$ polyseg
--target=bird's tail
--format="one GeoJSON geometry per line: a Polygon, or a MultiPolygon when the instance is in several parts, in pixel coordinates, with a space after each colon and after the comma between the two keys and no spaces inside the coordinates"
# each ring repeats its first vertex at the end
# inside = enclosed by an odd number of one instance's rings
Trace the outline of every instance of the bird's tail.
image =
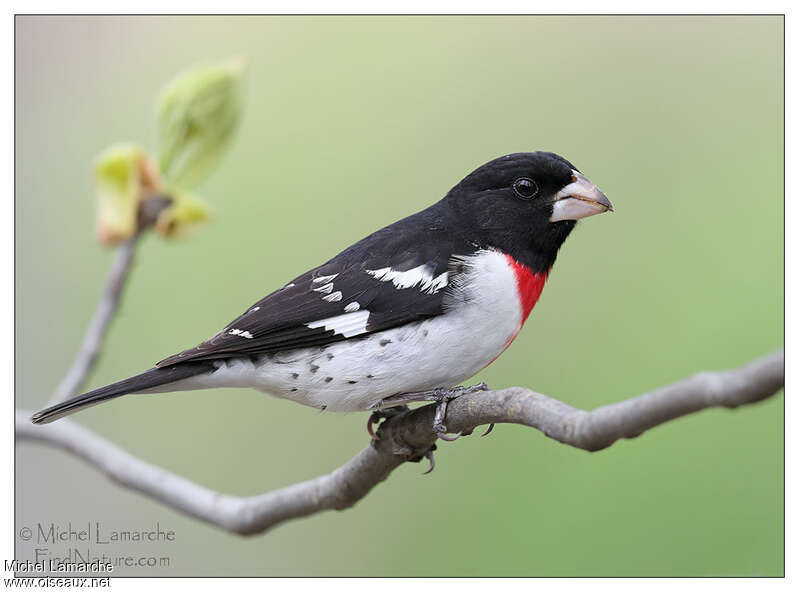
{"type": "Polygon", "coordinates": [[[213,362],[188,362],[164,368],[153,368],[134,376],[75,397],[32,414],[31,421],[35,424],[45,424],[88,407],[128,394],[143,391],[214,370],[213,362]]]}

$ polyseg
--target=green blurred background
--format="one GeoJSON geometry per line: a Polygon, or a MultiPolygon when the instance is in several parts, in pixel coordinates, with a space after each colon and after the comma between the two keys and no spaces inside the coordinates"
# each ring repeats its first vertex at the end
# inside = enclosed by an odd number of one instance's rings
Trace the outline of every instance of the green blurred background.
{"type": "MultiPolygon", "coordinates": [[[[90,162],[100,150],[119,140],[154,146],[153,99],[163,84],[191,63],[243,54],[249,58],[244,119],[230,152],[197,191],[215,204],[216,219],[185,241],[167,243],[153,235],[143,240],[130,286],[90,388],[117,380],[208,337],[255,300],[366,234],[437,200],[470,170],[500,154],[541,149],[562,153],[605,191],[617,212],[582,222],[566,244],[537,308],[513,347],[477,378],[497,387],[525,385],[584,409],[611,403],[701,370],[738,366],[783,344],[783,33],[781,17],[16,17],[16,186],[17,406],[41,407],[72,359],[113,256],[95,242],[90,162]]],[[[287,523],[264,535],[244,538],[222,532],[117,486],[64,452],[22,442],[17,446],[17,521],[20,525],[99,521],[104,529],[145,529],[158,523],[177,533],[177,542],[123,550],[170,557],[170,567],[118,569],[116,575],[778,575],[783,573],[783,395],[744,409],[708,411],[670,423],[593,455],[558,444],[532,429],[501,425],[488,439],[468,438],[440,445],[435,473],[422,478],[423,465],[405,464],[354,508],[287,523]]],[[[84,412],[75,419],[135,454],[211,488],[238,495],[256,494],[329,472],[367,444],[364,414],[325,414],[246,390],[218,390],[122,399],[84,412]]],[[[31,558],[33,544],[17,541],[19,559],[31,558]]]]}

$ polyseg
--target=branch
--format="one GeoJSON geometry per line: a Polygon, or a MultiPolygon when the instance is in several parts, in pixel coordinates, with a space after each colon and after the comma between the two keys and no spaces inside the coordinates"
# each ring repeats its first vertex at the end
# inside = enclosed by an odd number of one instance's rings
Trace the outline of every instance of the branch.
{"type": "Polygon", "coordinates": [[[96,310],[85,332],[83,342],[72,364],[46,405],[53,405],[77,395],[86,380],[96,364],[103,347],[104,341],[110,325],[118,310],[120,300],[131,270],[138,241],[144,232],[155,225],[160,214],[173,203],[172,197],[153,193],[140,203],[137,214],[137,224],[135,233],[119,245],[96,310]]]}
{"type": "MultiPolygon", "coordinates": [[[[89,462],[121,485],[139,491],[175,509],[226,530],[242,534],[260,533],[285,521],[333,509],[342,510],[352,506],[405,461],[419,458],[431,449],[436,440],[432,428],[435,406],[427,405],[384,421],[378,432],[379,440],[373,442],[343,466],[324,476],[260,495],[242,498],[215,492],[137,458],[110,442],[68,420],[39,427],[30,423],[28,411],[16,411],[17,436],[62,448],[89,462]]],[[[491,423],[512,423],[533,427],[559,442],[589,451],[603,449],[621,438],[633,438],[653,427],[679,417],[717,406],[732,408],[766,399],[784,386],[784,354],[782,350],[756,360],[738,369],[720,372],[705,372],[630,399],[587,412],[521,387],[467,394],[451,402],[447,408],[446,424],[450,430],[468,433],[480,425],[491,423]]]]}
{"type": "Polygon", "coordinates": [[[104,287],[100,302],[86,330],[82,344],[71,366],[53,394],[47,405],[53,405],[70,398],[77,394],[95,365],[100,354],[109,326],[117,311],[121,295],[127,281],[133,261],[136,244],[140,235],[138,233],[119,246],[104,287]]]}

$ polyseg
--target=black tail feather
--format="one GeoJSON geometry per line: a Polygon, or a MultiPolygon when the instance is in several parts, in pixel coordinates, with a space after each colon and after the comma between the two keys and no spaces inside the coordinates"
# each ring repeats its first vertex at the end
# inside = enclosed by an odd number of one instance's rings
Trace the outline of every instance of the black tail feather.
{"type": "Polygon", "coordinates": [[[212,362],[188,362],[164,368],[153,368],[137,375],[75,397],[40,411],[32,415],[31,420],[34,424],[41,424],[48,423],[85,408],[128,394],[152,388],[211,371],[215,368],[212,362]]]}

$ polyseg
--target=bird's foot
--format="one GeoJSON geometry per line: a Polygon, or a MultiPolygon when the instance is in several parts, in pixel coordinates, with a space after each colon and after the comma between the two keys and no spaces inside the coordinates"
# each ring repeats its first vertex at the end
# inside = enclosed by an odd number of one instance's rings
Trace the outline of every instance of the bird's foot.
{"type": "Polygon", "coordinates": [[[372,440],[378,440],[379,436],[376,431],[374,431],[373,426],[381,420],[394,417],[409,411],[408,405],[396,405],[392,407],[378,409],[372,412],[367,421],[367,431],[372,440]]]}
{"type": "MultiPolygon", "coordinates": [[[[460,396],[475,392],[488,390],[486,383],[482,382],[476,385],[467,387],[461,386],[450,388],[440,388],[416,393],[400,394],[381,399],[376,407],[380,409],[416,402],[431,401],[437,404],[434,418],[433,429],[437,437],[446,441],[453,441],[462,436],[460,432],[453,435],[447,434],[447,429],[444,422],[448,403],[460,396]]],[[[491,427],[486,433],[490,431],[491,427]]]]}
{"type": "Polygon", "coordinates": [[[422,475],[426,475],[432,472],[435,467],[434,452],[437,448],[436,444],[433,444],[430,448],[421,455],[417,455],[408,459],[408,461],[413,462],[419,462],[423,459],[427,459],[429,463],[428,470],[424,471],[422,475]]]}
{"type": "MultiPolygon", "coordinates": [[[[373,441],[380,440],[379,432],[373,429],[375,424],[383,420],[399,416],[409,411],[408,405],[396,405],[383,409],[378,409],[372,412],[367,421],[367,430],[373,441]]],[[[422,454],[413,455],[409,446],[408,450],[411,455],[407,460],[411,462],[419,462],[423,459],[427,459],[429,463],[429,468],[422,474],[425,475],[431,473],[435,467],[434,452],[437,449],[435,444],[422,454]]]]}
{"type": "Polygon", "coordinates": [[[461,395],[449,394],[443,394],[436,406],[433,427],[434,432],[439,439],[450,442],[457,440],[462,435],[461,431],[452,435],[448,435],[444,420],[449,402],[461,395]]]}
{"type": "Polygon", "coordinates": [[[435,467],[434,452],[435,445],[425,453],[425,457],[429,460],[429,466],[427,470],[422,475],[427,475],[433,471],[435,467]]]}
{"type": "Polygon", "coordinates": [[[461,396],[475,392],[489,390],[485,381],[473,386],[460,386],[450,389],[442,389],[432,390],[437,404],[433,426],[434,431],[438,438],[447,441],[455,441],[462,435],[461,431],[452,435],[448,435],[444,420],[446,413],[448,403],[453,400],[461,396]]]}

